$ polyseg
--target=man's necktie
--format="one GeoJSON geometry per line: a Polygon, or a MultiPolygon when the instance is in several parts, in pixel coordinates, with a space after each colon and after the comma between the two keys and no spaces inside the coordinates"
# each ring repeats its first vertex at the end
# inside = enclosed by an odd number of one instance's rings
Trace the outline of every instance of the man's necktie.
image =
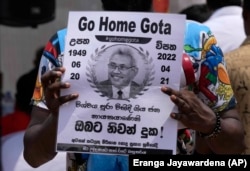
{"type": "Polygon", "coordinates": [[[122,99],[122,95],[123,93],[120,89],[117,93],[118,95],[118,99],[122,99]]]}

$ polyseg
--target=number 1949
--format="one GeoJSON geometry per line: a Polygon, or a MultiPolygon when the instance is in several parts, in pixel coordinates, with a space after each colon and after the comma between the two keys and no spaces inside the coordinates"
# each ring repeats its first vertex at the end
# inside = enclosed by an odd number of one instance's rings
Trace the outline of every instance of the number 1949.
{"type": "Polygon", "coordinates": [[[69,50],[69,56],[86,56],[87,53],[86,50],[69,50]]]}

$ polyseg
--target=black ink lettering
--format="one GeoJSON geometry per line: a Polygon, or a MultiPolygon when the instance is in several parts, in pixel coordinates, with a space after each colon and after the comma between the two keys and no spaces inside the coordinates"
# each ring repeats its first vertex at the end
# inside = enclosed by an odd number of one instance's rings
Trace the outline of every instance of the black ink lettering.
{"type": "Polygon", "coordinates": [[[91,31],[94,29],[95,25],[94,21],[92,21],[92,20],[87,23],[86,24],[87,18],[88,17],[81,17],[79,21],[78,26],[80,31],[85,31],[87,28],[90,32],[91,31]]]}
{"type": "Polygon", "coordinates": [[[159,21],[159,23],[154,23],[156,22],[150,23],[150,19],[148,18],[144,18],[141,23],[141,30],[143,33],[147,33],[150,32],[154,34],[158,32],[159,34],[163,34],[167,35],[171,34],[171,24],[167,23],[164,24],[162,20],[159,21]]]}
{"type": "Polygon", "coordinates": [[[116,21],[118,22],[113,21],[109,21],[109,18],[107,17],[103,18],[102,16],[100,19],[99,31],[109,31],[126,32],[134,32],[136,27],[136,26],[135,22],[131,21],[132,22],[124,21],[116,21]]]}

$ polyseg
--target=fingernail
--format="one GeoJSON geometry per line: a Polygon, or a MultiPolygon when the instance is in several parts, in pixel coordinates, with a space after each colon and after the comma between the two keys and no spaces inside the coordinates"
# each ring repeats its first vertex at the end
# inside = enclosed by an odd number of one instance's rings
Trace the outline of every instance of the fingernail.
{"type": "Polygon", "coordinates": [[[76,93],[72,93],[71,96],[74,97],[78,97],[78,94],[76,93]]]}
{"type": "Polygon", "coordinates": [[[66,87],[70,87],[70,83],[66,82],[65,81],[65,85],[66,87]]]}
{"type": "Polygon", "coordinates": [[[162,86],[164,87],[161,87],[162,92],[163,91],[167,91],[167,87],[166,86],[162,86]]]}
{"type": "Polygon", "coordinates": [[[178,99],[177,98],[175,95],[171,95],[171,99],[174,100],[178,99]]]}
{"type": "Polygon", "coordinates": [[[61,72],[57,71],[56,74],[57,76],[61,76],[63,74],[61,72]]]}
{"type": "Polygon", "coordinates": [[[171,113],[170,115],[174,120],[176,117],[177,116],[173,113],[171,113]]]}

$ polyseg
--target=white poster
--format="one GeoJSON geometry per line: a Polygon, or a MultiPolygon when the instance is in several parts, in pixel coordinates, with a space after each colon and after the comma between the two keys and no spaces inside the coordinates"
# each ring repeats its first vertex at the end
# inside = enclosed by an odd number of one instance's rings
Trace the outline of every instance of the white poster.
{"type": "Polygon", "coordinates": [[[175,106],[170,100],[169,96],[161,92],[160,88],[164,85],[179,90],[185,25],[185,16],[176,14],[125,12],[88,12],[78,11],[69,13],[67,36],[65,46],[64,66],[66,67],[66,71],[62,79],[63,82],[70,82],[72,88],[60,91],[62,95],[79,92],[79,98],[61,106],[59,118],[57,142],[57,151],[116,154],[126,155],[133,154],[176,154],[177,122],[168,116],[171,112],[176,110],[175,106]]]}

